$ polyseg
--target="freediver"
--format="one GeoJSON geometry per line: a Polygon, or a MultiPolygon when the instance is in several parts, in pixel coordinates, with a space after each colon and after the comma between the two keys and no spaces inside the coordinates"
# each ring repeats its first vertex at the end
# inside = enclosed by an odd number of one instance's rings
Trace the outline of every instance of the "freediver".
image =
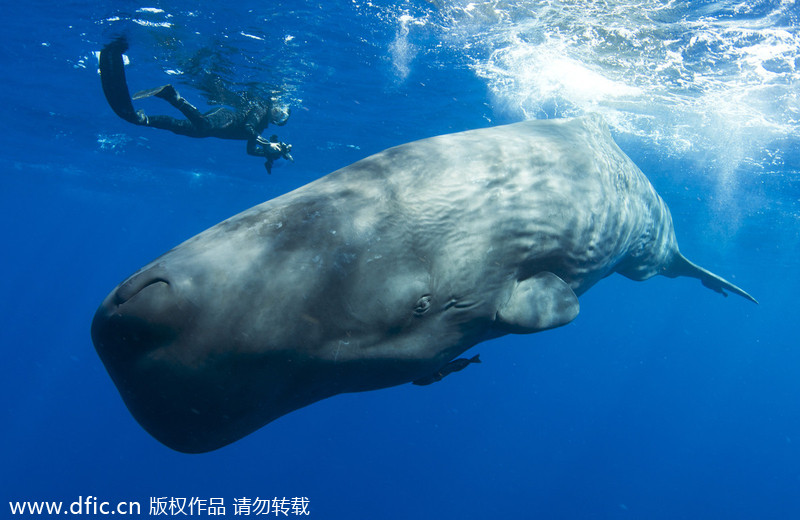
{"type": "Polygon", "coordinates": [[[452,361],[443,366],[443,367],[433,374],[413,381],[413,384],[422,386],[431,384],[440,381],[449,374],[462,370],[473,363],[481,363],[481,361],[478,354],[470,358],[459,358],[452,361]]]}
{"type": "Polygon", "coordinates": [[[265,167],[269,174],[275,160],[282,158],[292,161],[291,145],[282,142],[274,135],[268,140],[260,135],[270,123],[279,126],[285,125],[289,117],[289,110],[274,105],[272,100],[243,98],[244,104],[238,111],[220,106],[204,113],[180,96],[171,84],[138,92],[131,98],[125,76],[123,54],[128,48],[127,39],[119,38],[106,45],[101,51],[99,57],[99,66],[103,92],[111,108],[119,117],[133,124],[168,130],[180,135],[199,138],[210,137],[247,141],[247,154],[266,158],[265,167]],[[163,115],[146,115],[143,110],[135,111],[132,101],[151,96],[161,98],[179,110],[187,119],[180,119],[163,115]]]}

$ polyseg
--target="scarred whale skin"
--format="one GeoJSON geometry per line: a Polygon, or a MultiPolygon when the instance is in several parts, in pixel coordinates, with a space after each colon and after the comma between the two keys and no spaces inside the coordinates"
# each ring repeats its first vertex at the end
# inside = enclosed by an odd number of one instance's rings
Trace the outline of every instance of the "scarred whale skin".
{"type": "Polygon", "coordinates": [[[131,413],[148,432],[171,448],[185,452],[205,452],[229,444],[289,412],[338,393],[371,390],[427,378],[473,345],[509,333],[530,333],[564,325],[578,315],[578,296],[614,271],[637,281],[656,275],[695,277],[717,292],[730,291],[754,301],[746,292],[686,260],[678,251],[669,210],[644,175],[617,146],[599,116],[567,120],[532,121],[429,138],[384,150],[280,197],[251,208],[195,236],[141,269],[113,290],[98,309],[91,328],[95,347],[131,413]]]}

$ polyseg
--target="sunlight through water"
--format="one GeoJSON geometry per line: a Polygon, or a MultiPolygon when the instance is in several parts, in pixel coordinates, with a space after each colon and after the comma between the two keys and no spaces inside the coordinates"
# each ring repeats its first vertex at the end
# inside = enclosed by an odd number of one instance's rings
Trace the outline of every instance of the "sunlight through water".
{"type": "Polygon", "coordinates": [[[679,154],[713,154],[723,170],[733,170],[744,162],[767,168],[781,165],[780,140],[800,137],[800,101],[798,97],[800,40],[796,27],[798,5],[792,0],[777,2],[716,2],[709,4],[647,0],[592,2],[569,0],[525,2],[491,1],[456,2],[447,7],[446,28],[453,44],[464,48],[474,72],[485,80],[498,105],[527,118],[571,116],[589,112],[601,112],[616,131],[637,136],[679,154]]]}

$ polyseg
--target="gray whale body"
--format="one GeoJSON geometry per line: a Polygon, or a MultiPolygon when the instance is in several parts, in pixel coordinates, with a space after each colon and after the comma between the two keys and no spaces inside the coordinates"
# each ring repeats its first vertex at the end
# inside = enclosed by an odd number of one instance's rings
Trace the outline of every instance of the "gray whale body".
{"type": "Polygon", "coordinates": [[[338,393],[372,390],[428,378],[476,343],[511,333],[533,333],[567,324],[578,315],[578,296],[612,272],[640,281],[656,275],[696,277],[718,293],[732,292],[754,301],[745,291],[686,260],[678,251],[669,210],[641,171],[619,148],[599,116],[566,120],[531,121],[434,137],[391,148],[352,164],[296,190],[245,211],[197,235],[148,264],[114,289],[101,304],[92,322],[92,338],[97,351],[133,417],[160,442],[182,452],[205,452],[230,444],[287,413],[338,393]]]}

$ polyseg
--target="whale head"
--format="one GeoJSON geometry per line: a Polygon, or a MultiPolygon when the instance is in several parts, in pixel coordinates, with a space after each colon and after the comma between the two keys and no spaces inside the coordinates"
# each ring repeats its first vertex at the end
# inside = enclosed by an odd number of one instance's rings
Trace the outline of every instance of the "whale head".
{"type": "MultiPolygon", "coordinates": [[[[117,286],[102,302],[92,322],[92,336],[95,347],[133,416],[149,433],[168,446],[182,452],[206,452],[233,442],[286,413],[335,394],[387,387],[427,376],[472,345],[491,336],[496,305],[458,284],[459,277],[433,273],[433,261],[387,229],[376,231],[357,224],[358,219],[342,219],[336,206],[305,201],[276,208],[264,204],[229,220],[176,247],[117,286]]],[[[355,203],[352,196],[347,203],[351,212],[355,203]]]]}

